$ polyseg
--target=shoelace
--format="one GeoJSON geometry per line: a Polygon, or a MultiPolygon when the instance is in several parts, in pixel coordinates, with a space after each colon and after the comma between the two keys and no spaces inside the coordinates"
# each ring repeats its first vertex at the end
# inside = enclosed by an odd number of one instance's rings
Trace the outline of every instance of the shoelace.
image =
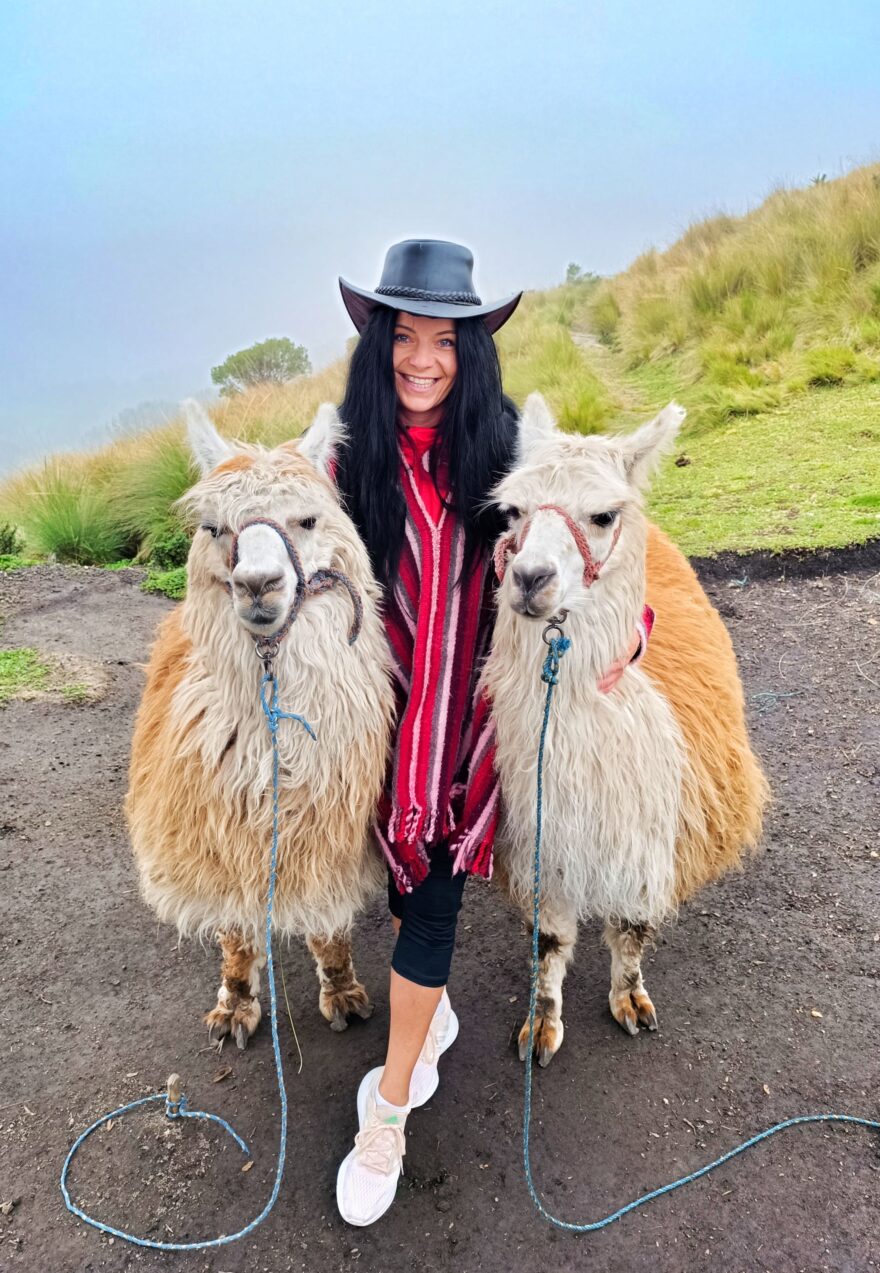
{"type": "Polygon", "coordinates": [[[387,1176],[396,1164],[402,1171],[402,1160],[405,1153],[405,1136],[402,1126],[377,1122],[369,1125],[355,1135],[355,1143],[359,1162],[366,1168],[387,1176]]]}

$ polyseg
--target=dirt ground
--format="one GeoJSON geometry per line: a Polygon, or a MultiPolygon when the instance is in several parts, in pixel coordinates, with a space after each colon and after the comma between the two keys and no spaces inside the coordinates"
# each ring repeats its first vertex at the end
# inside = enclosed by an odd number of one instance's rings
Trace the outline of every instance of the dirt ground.
{"type": "MultiPolygon", "coordinates": [[[[380,900],[358,925],[358,966],[378,1005],[373,1019],[334,1036],[318,1015],[315,975],[303,947],[284,952],[288,991],[305,1060],[301,1075],[287,1018],[281,1024],[291,1108],[287,1169],[278,1206],[253,1237],[232,1246],[197,1254],[157,1254],[99,1235],[66,1213],[58,1188],[59,1168],[76,1133],[101,1113],[162,1086],[168,1072],[180,1071],[192,1105],[227,1116],[255,1148],[253,1170],[221,1130],[197,1122],[169,1126],[160,1113],[133,1114],[89,1139],[71,1175],[75,1198],[107,1220],[155,1237],[183,1241],[235,1230],[262,1208],[274,1167],[279,1112],[268,1029],[263,1025],[248,1051],[208,1052],[200,1014],[214,1003],[218,958],[158,926],[139,899],[121,811],[130,735],[150,636],[169,603],[138,591],[139,575],[48,567],[0,577],[1,644],[74,654],[103,664],[111,677],[106,697],[94,704],[10,703],[0,714],[0,1205],[0,1269],[37,1271],[182,1269],[219,1273],[353,1270],[596,1270],[854,1271],[880,1268],[880,1137],[858,1129],[798,1127],[704,1179],[591,1237],[557,1232],[538,1217],[525,1190],[521,1161],[522,1071],[512,1042],[527,1003],[526,938],[489,886],[469,883],[450,993],[463,1023],[434,1100],[410,1119],[406,1172],[393,1211],[368,1231],[348,1228],[335,1213],[334,1173],[355,1132],[354,1092],[364,1071],[380,1061],[386,1030],[389,932],[380,900]]],[[[565,1045],[548,1070],[536,1072],[533,1133],[535,1177],[554,1213],[571,1220],[595,1219],[645,1191],[696,1167],[776,1120],[805,1112],[838,1111],[878,1118],[880,982],[880,576],[876,560],[860,553],[786,566],[727,559],[706,585],[729,626],[741,661],[755,740],[776,795],[760,858],[689,905],[646,962],[646,981],[660,1013],[660,1033],[629,1039],[607,1011],[608,964],[595,929],[584,931],[568,984],[565,1045]]]]}

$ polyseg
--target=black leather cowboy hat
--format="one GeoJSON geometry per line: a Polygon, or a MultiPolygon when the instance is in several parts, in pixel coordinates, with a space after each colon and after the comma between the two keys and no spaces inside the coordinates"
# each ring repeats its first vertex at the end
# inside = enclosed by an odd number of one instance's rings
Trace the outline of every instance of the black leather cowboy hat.
{"type": "Polygon", "coordinates": [[[407,240],[391,246],[387,253],[379,285],[374,292],[359,288],[340,277],[339,284],[345,306],[357,330],[362,331],[372,311],[380,305],[418,315],[453,319],[482,317],[490,334],[499,329],[513,313],[522,295],[522,291],[492,304],[484,304],[473,288],[473,254],[462,245],[436,240],[407,240]]]}

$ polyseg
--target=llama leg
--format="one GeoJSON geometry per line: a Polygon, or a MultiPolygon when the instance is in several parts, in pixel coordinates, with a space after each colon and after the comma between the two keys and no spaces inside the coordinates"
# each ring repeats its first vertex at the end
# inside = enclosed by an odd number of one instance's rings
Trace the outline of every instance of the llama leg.
{"type": "Polygon", "coordinates": [[[322,1014],[330,1024],[332,1030],[339,1032],[346,1029],[349,1015],[354,1014],[363,1019],[367,1019],[373,1014],[373,1006],[364,987],[358,979],[353,965],[350,932],[344,932],[327,939],[313,935],[306,940],[316,963],[316,969],[320,985],[319,1007],[322,1014]]]}
{"type": "Polygon", "coordinates": [[[259,999],[260,981],[260,969],[266,960],[254,946],[245,941],[236,930],[218,934],[223,957],[221,969],[221,981],[216,1006],[204,1017],[212,1041],[216,1038],[221,1042],[227,1034],[232,1034],[239,1049],[245,1049],[261,1018],[261,1007],[259,999]]]}
{"type": "MultiPolygon", "coordinates": [[[[546,1067],[561,1045],[564,1033],[562,1017],[562,988],[568,965],[573,955],[577,932],[577,920],[575,912],[562,908],[553,908],[542,902],[538,943],[539,963],[536,1010],[533,1047],[540,1066],[546,1067]]],[[[527,1019],[519,1033],[519,1057],[524,1061],[527,1054],[529,1027],[527,1019]]]]}
{"type": "Polygon", "coordinates": [[[603,937],[611,952],[611,990],[609,996],[610,1009],[616,1021],[631,1035],[637,1035],[640,1023],[652,1031],[657,1029],[657,1018],[654,1006],[644,987],[641,970],[641,959],[645,944],[653,940],[655,933],[651,925],[609,921],[605,926],[603,937]]]}

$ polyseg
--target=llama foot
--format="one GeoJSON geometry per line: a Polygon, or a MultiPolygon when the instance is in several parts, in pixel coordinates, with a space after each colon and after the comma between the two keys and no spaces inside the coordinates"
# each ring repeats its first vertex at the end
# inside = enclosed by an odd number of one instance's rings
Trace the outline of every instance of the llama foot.
{"type": "Polygon", "coordinates": [[[354,1015],[366,1021],[372,1016],[374,1009],[362,984],[357,981],[345,988],[330,990],[322,987],[319,1000],[319,1009],[334,1032],[343,1032],[348,1026],[348,1017],[354,1015]]]}
{"type": "Polygon", "coordinates": [[[618,1024],[632,1036],[638,1035],[640,1023],[650,1031],[656,1031],[658,1027],[657,1015],[653,1003],[644,989],[629,990],[625,989],[617,994],[613,990],[609,995],[609,1004],[611,1012],[618,1024]]]}
{"type": "Polygon", "coordinates": [[[219,1053],[226,1037],[231,1035],[240,1051],[246,1049],[250,1038],[256,1030],[261,1018],[261,1006],[258,998],[239,999],[231,1008],[219,1003],[205,1015],[204,1021],[208,1027],[209,1043],[216,1045],[219,1053]]]}
{"type": "MultiPolygon", "coordinates": [[[[547,1066],[561,1046],[564,1034],[564,1029],[561,1017],[549,1015],[536,1015],[533,1042],[533,1050],[538,1063],[542,1068],[547,1066]]],[[[529,1023],[527,1019],[520,1031],[518,1044],[519,1060],[526,1061],[528,1051],[529,1023]]]]}

